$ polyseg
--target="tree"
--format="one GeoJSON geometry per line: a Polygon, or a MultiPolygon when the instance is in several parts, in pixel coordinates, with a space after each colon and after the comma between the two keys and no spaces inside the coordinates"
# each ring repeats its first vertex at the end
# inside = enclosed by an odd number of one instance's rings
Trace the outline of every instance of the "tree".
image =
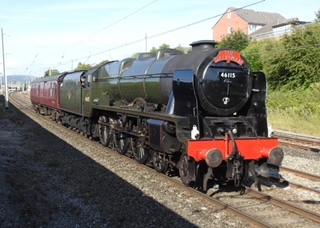
{"type": "Polygon", "coordinates": [[[45,70],[44,77],[52,76],[60,74],[60,72],[56,69],[48,69],[46,72],[45,70]]]}
{"type": "Polygon", "coordinates": [[[249,44],[250,42],[250,38],[241,31],[239,30],[223,38],[221,42],[217,45],[217,48],[225,48],[241,51],[246,48],[249,44]]]}
{"type": "Polygon", "coordinates": [[[167,49],[170,48],[170,45],[166,44],[162,44],[159,48],[159,50],[167,49]]]}
{"type": "Polygon", "coordinates": [[[140,53],[141,52],[135,52],[134,55],[133,53],[131,57],[137,59],[140,53]]]}
{"type": "Polygon", "coordinates": [[[98,64],[94,65],[96,66],[100,66],[105,64],[111,61],[108,60],[104,60],[102,61],[98,64]]]}
{"type": "MultiPolygon", "coordinates": [[[[157,48],[153,47],[152,47],[149,52],[154,53],[156,54],[158,50],[157,48]]],[[[140,54],[140,53],[139,52],[139,54],[140,54]]]]}
{"type": "MultiPolygon", "coordinates": [[[[170,49],[170,45],[166,44],[162,44],[162,45],[158,47],[160,48],[152,47],[149,52],[152,53],[156,54],[159,50],[168,49],[170,49]]],[[[191,52],[191,48],[185,48],[180,45],[175,48],[173,49],[175,49],[182,52],[182,53],[187,54],[191,52]]],[[[132,58],[137,58],[139,56],[140,52],[137,52],[132,55],[132,58]]]]}
{"type": "Polygon", "coordinates": [[[75,71],[84,70],[88,70],[93,67],[89,64],[83,64],[80,62],[79,61],[77,68],[76,66],[75,71]]]}
{"type": "Polygon", "coordinates": [[[293,34],[284,36],[281,40],[275,40],[268,45],[261,56],[264,71],[268,76],[269,85],[273,88],[284,88],[290,90],[299,87],[309,88],[313,84],[319,82],[320,74],[320,50],[320,46],[318,45],[320,42],[320,23],[315,23],[302,28],[297,28],[293,34]]]}
{"type": "Polygon", "coordinates": [[[262,71],[263,67],[263,65],[261,61],[261,52],[263,49],[261,44],[264,43],[260,41],[260,42],[255,41],[251,43],[243,50],[241,54],[245,57],[250,64],[254,72],[255,71],[262,71]]]}
{"type": "Polygon", "coordinates": [[[315,13],[316,17],[315,22],[320,22],[320,9],[316,12],[315,13]]]}
{"type": "Polygon", "coordinates": [[[182,52],[182,53],[186,54],[190,53],[192,49],[190,47],[186,48],[181,46],[182,45],[180,45],[175,48],[175,49],[182,52]]]}
{"type": "Polygon", "coordinates": [[[260,51],[261,55],[260,55],[262,66],[263,64],[263,72],[267,75],[269,87],[272,88],[278,88],[288,83],[289,73],[286,67],[287,59],[284,59],[284,55],[285,49],[281,40],[270,39],[262,42],[264,43],[264,48],[260,51]]]}
{"type": "Polygon", "coordinates": [[[285,50],[284,58],[290,60],[285,64],[287,69],[290,73],[290,81],[288,85],[293,88],[300,86],[309,87],[313,83],[319,81],[320,75],[320,65],[319,61],[320,57],[320,48],[318,44],[320,43],[320,23],[315,23],[315,24],[307,26],[304,28],[297,29],[293,34],[289,36],[285,36],[284,41],[283,39],[285,50]]]}
{"type": "Polygon", "coordinates": [[[166,44],[162,44],[162,45],[158,47],[160,48],[151,47],[153,48],[149,51],[152,53],[155,53],[156,54],[158,50],[161,50],[170,48],[170,45],[166,44]]]}

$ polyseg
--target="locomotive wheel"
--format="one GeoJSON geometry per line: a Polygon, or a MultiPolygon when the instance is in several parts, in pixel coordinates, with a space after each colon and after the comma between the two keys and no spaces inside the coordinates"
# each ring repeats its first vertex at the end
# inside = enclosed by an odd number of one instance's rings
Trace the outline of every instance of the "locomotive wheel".
{"type": "Polygon", "coordinates": [[[133,150],[135,149],[133,139],[132,137],[128,137],[124,139],[124,145],[121,151],[117,151],[121,154],[127,154],[129,157],[133,155],[133,150]]]}
{"type": "Polygon", "coordinates": [[[110,135],[110,131],[108,127],[106,126],[100,126],[100,135],[99,133],[100,137],[100,141],[102,145],[107,147],[108,146],[109,146],[111,140],[109,139],[111,139],[110,135]]]}
{"type": "Polygon", "coordinates": [[[152,163],[154,167],[155,170],[160,173],[166,173],[166,172],[168,169],[168,163],[165,162],[161,157],[160,153],[156,151],[153,151],[152,156],[152,163]]]}
{"type": "Polygon", "coordinates": [[[133,150],[133,154],[136,161],[141,164],[145,164],[148,161],[149,157],[149,150],[146,148],[139,146],[137,147],[133,150]]]}
{"type": "Polygon", "coordinates": [[[118,148],[118,153],[123,155],[127,153],[128,144],[126,144],[126,139],[124,139],[123,142],[123,147],[121,146],[122,147],[118,146],[119,150],[118,148]]]}
{"type": "MultiPolygon", "coordinates": [[[[111,140],[109,127],[105,125],[103,125],[99,123],[99,131],[100,141],[102,145],[107,147],[108,146],[109,146],[111,140]]],[[[106,122],[106,117],[102,116],[104,117],[100,117],[100,121],[102,122],[106,122]]]]}
{"type": "Polygon", "coordinates": [[[126,153],[125,140],[124,135],[120,133],[118,134],[116,134],[115,137],[115,147],[117,152],[122,155],[126,153]]]}
{"type": "Polygon", "coordinates": [[[179,170],[179,174],[182,181],[186,186],[193,187],[195,185],[194,181],[193,181],[190,179],[188,165],[189,167],[189,159],[187,155],[188,154],[183,153],[180,158],[179,164],[178,166],[179,170]]]}

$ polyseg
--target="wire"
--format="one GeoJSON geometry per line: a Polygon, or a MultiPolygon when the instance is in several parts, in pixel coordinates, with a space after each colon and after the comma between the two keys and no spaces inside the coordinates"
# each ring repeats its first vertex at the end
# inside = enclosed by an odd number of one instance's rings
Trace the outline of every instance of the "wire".
{"type": "MultiPolygon", "coordinates": [[[[183,26],[166,31],[153,35],[147,37],[150,39],[164,35],[172,32],[186,28],[212,19],[215,18],[220,17],[226,14],[226,12],[221,14],[220,14],[210,17],[191,23],[183,26]]],[[[141,42],[145,40],[145,38],[141,38],[141,39],[136,40],[116,47],[110,48],[106,50],[93,54],[90,56],[94,56],[98,55],[111,51],[119,49],[123,47],[141,42]]],[[[264,2],[266,0],[261,0],[251,4],[238,8],[232,10],[229,12],[232,12],[245,8],[264,2]]],[[[79,61],[79,60],[87,58],[89,56],[85,56],[80,58],[74,60],[74,59],[71,61],[79,61]]],[[[63,65],[69,64],[70,61],[60,64],[63,65]]]]}
{"type": "MultiPolygon", "coordinates": [[[[52,56],[62,51],[64,51],[69,48],[74,46],[87,39],[109,28],[126,19],[142,10],[156,2],[158,0],[153,0],[153,1],[136,10],[122,18],[99,30],[95,32],[72,44],[54,53],[48,55],[43,58],[46,58],[52,56]]],[[[38,53],[37,53],[33,60],[25,69],[25,71],[29,69],[31,66],[31,65],[35,63],[35,60],[38,55],[38,53]]],[[[65,63],[61,63],[61,61],[64,56],[64,53],[63,55],[58,63],[59,64],[52,64],[54,65],[58,65],[58,66],[67,64],[65,63]]],[[[82,59],[87,58],[87,62],[91,55],[87,56],[79,59],[82,59]]],[[[67,62],[67,63],[75,61],[73,59],[67,62]]]]}
{"type": "Polygon", "coordinates": [[[25,71],[27,71],[32,64],[36,62],[36,58],[38,57],[38,53],[37,53],[30,64],[25,68],[25,71]]]}
{"type": "MultiPolygon", "coordinates": [[[[156,37],[169,33],[182,29],[198,24],[215,18],[217,17],[221,17],[227,13],[225,11],[225,13],[217,15],[207,18],[191,23],[174,29],[170,30],[154,35],[148,37],[148,39],[156,37]]],[[[245,8],[261,3],[265,1],[266,0],[262,0],[257,2],[241,7],[242,8],[238,8],[228,11],[231,12],[237,11],[244,8],[245,8]]]]}
{"type": "MultiPolygon", "coordinates": [[[[111,27],[128,18],[144,9],[156,2],[158,0],[155,0],[151,2],[136,10],[124,17],[118,20],[103,28],[95,32],[90,35],[89,35],[74,43],[69,46],[68,46],[63,49],[62,50],[65,50],[76,45],[85,40],[107,29],[111,27]]],[[[60,49],[59,51],[44,57],[49,57],[56,54],[61,51],[60,49]]]]}

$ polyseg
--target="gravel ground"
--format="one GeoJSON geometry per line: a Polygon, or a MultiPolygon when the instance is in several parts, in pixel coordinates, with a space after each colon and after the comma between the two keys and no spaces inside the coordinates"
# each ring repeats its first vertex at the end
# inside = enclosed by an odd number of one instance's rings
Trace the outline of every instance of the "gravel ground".
{"type": "MultiPolygon", "coordinates": [[[[1,198],[0,209],[0,227],[253,227],[224,210],[219,210],[196,198],[189,193],[165,181],[157,175],[141,169],[133,162],[129,162],[115,152],[110,152],[98,143],[93,142],[64,127],[57,125],[47,131],[45,122],[40,125],[21,113],[17,113],[20,125],[15,123],[9,119],[0,119],[0,194],[1,198]]],[[[318,154],[286,150],[284,165],[293,168],[320,175],[318,166],[319,158],[318,154]]],[[[290,190],[286,191],[280,189],[278,193],[284,197],[292,194],[290,190]]],[[[320,200],[316,199],[313,206],[318,207],[320,200]]],[[[306,192],[302,198],[310,199],[306,192]]],[[[295,181],[295,177],[285,176],[291,178],[295,181]]]]}
{"type": "Polygon", "coordinates": [[[250,227],[250,226],[226,211],[217,209],[173,185],[164,181],[159,175],[140,169],[137,163],[128,161],[116,153],[107,149],[98,143],[81,136],[70,130],[57,124],[46,126],[46,122],[41,122],[42,126],[21,113],[17,113],[15,119],[19,118],[19,125],[8,119],[0,119],[0,194],[2,199],[0,205],[0,227],[250,227]],[[45,129],[49,127],[50,132],[45,129]]]}

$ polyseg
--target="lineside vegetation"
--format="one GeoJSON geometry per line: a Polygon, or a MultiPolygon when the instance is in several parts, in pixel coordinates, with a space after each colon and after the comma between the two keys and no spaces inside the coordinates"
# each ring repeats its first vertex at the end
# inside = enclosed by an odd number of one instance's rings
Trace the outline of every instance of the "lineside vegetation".
{"type": "Polygon", "coordinates": [[[320,24],[319,20],[315,20],[316,22],[304,27],[297,27],[291,35],[287,35],[279,39],[270,39],[259,41],[255,41],[249,40],[248,45],[245,45],[244,39],[250,39],[245,35],[237,32],[221,42],[218,47],[235,48],[245,56],[252,66],[255,71],[262,71],[267,75],[269,88],[268,92],[268,103],[269,121],[275,129],[283,130],[306,134],[320,137],[320,24]]]}

